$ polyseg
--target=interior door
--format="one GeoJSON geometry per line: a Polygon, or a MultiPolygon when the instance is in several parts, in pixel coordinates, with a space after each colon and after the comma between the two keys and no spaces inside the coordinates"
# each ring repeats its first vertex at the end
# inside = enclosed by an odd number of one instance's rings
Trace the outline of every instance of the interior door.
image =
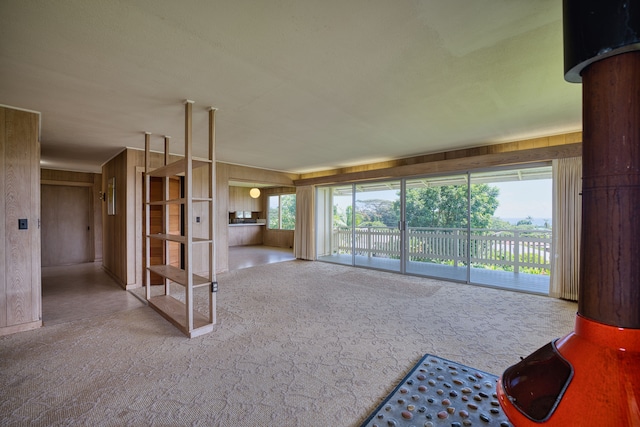
{"type": "Polygon", "coordinates": [[[77,264],[92,261],[92,246],[91,191],[89,187],[41,185],[41,205],[42,267],[77,264]]]}

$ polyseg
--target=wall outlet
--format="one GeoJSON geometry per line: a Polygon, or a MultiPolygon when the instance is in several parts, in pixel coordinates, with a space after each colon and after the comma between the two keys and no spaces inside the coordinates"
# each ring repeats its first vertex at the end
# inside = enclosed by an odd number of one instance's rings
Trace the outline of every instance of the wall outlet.
{"type": "Polygon", "coordinates": [[[200,217],[198,215],[196,218],[196,223],[200,223],[201,221],[200,217]]]}

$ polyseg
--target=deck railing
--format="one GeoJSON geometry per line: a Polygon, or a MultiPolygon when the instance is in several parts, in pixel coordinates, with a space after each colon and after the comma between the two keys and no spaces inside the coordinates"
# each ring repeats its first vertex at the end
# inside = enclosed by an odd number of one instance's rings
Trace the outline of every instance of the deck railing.
{"type": "MultiPolygon", "coordinates": [[[[429,262],[456,265],[463,264],[470,260],[474,266],[496,266],[517,273],[525,266],[529,271],[541,274],[549,274],[551,259],[551,230],[481,229],[471,229],[469,238],[467,238],[467,229],[455,228],[437,228],[409,227],[407,233],[408,261],[429,262]]],[[[352,241],[355,237],[355,255],[371,257],[379,257],[399,259],[401,251],[400,242],[400,232],[397,228],[387,227],[357,227],[354,232],[350,227],[337,227],[333,233],[333,253],[352,253],[352,241]]]]}

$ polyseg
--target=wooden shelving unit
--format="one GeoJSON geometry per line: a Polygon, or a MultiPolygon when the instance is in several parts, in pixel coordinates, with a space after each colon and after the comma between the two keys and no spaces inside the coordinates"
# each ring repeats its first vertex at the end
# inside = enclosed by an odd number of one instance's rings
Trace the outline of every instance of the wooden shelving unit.
{"type": "Polygon", "coordinates": [[[214,237],[215,221],[215,109],[211,108],[209,112],[209,160],[194,160],[192,153],[192,115],[193,101],[186,100],[185,105],[185,158],[169,163],[169,136],[164,139],[164,165],[153,170],[150,166],[150,133],[145,133],[145,231],[146,241],[145,260],[146,282],[146,298],[150,306],[190,338],[211,332],[216,321],[216,301],[217,283],[215,275],[215,241],[214,237]],[[184,268],[171,265],[150,265],[150,239],[157,239],[163,241],[165,254],[169,251],[169,242],[180,242],[184,248],[184,268]],[[209,224],[208,237],[194,237],[191,222],[194,202],[207,204],[209,224]],[[193,273],[193,245],[209,245],[209,257],[208,276],[204,277],[193,273]],[[209,197],[193,197],[193,169],[208,166],[209,197]],[[184,232],[179,235],[169,233],[169,209],[171,205],[184,205],[184,232]],[[159,205],[164,207],[163,233],[150,234],[150,209],[151,205],[159,205]],[[194,288],[209,287],[208,315],[203,314],[194,309],[194,288]],[[169,179],[178,175],[184,175],[184,196],[179,198],[169,199],[169,179]],[[150,177],[163,177],[165,191],[163,200],[150,200],[150,177]],[[150,281],[150,272],[156,273],[164,279],[163,294],[152,296],[150,281]],[[170,283],[175,283],[184,287],[184,302],[171,295],[170,283]]]}

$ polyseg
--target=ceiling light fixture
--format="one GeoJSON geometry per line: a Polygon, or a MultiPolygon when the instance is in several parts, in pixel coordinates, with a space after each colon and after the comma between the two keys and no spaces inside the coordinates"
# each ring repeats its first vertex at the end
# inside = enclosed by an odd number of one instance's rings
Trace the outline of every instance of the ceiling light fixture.
{"type": "Polygon", "coordinates": [[[257,188],[252,188],[249,193],[252,198],[258,198],[260,195],[260,190],[257,188]]]}

